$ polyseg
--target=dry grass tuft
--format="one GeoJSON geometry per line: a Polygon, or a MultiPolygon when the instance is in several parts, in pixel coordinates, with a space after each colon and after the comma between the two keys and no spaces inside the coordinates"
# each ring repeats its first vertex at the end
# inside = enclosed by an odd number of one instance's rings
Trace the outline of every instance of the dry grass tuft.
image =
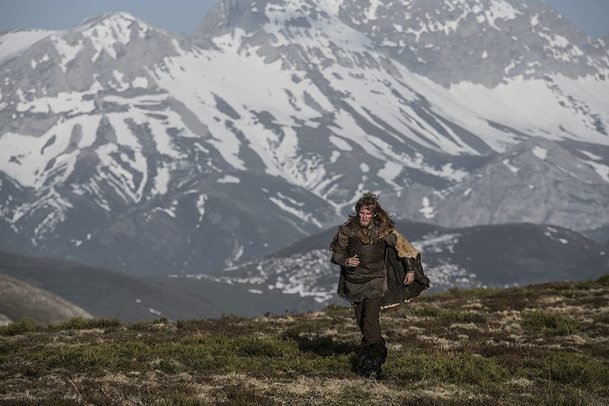
{"type": "Polygon", "coordinates": [[[164,319],[126,325],[112,319],[91,320],[75,319],[58,326],[44,327],[26,319],[0,328],[0,404],[147,404],[170,405],[229,404],[359,405],[363,404],[418,405],[609,404],[609,298],[609,276],[595,281],[549,284],[506,289],[452,290],[443,294],[426,296],[410,304],[383,312],[381,324],[388,342],[389,353],[382,380],[361,379],[354,371],[355,352],[360,336],[349,307],[335,306],[313,313],[252,319],[229,316],[214,320],[187,320],[174,323],[164,319]]]}

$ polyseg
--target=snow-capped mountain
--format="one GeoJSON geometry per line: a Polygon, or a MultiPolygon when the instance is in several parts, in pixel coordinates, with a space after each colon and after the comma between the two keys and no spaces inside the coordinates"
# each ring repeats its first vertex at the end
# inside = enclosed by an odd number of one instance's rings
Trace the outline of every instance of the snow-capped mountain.
{"type": "Polygon", "coordinates": [[[5,249],[27,240],[22,252],[67,257],[98,266],[142,274],[156,274],[205,272],[257,258],[339,221],[364,190],[379,191],[385,205],[398,215],[450,226],[523,221],[546,221],[581,230],[609,223],[609,213],[602,212],[609,194],[609,80],[609,56],[601,41],[590,41],[542,3],[523,3],[513,0],[456,1],[224,0],[210,10],[197,33],[188,38],[155,28],[124,12],[95,17],[70,30],[43,35],[31,45],[19,45],[0,64],[0,228],[5,249]],[[553,177],[551,185],[514,175],[514,167],[521,175],[541,168],[553,177]],[[521,199],[504,197],[506,187],[528,191],[521,199]],[[535,201],[534,214],[525,212],[535,201]],[[460,206],[467,196],[473,203],[460,206]]]}
{"type": "Polygon", "coordinates": [[[496,156],[461,182],[438,193],[423,195],[424,208],[407,207],[400,210],[408,218],[423,218],[436,223],[451,227],[499,223],[508,223],[514,219],[539,224],[569,224],[576,229],[587,228],[592,229],[607,223],[607,205],[609,201],[609,173],[600,156],[588,151],[594,151],[604,156],[609,155],[609,148],[602,146],[579,148],[581,144],[573,144],[570,152],[559,144],[540,137],[535,137],[518,144],[496,156]],[[566,221],[575,214],[578,220],[566,221]]]}
{"type": "MultiPolygon", "coordinates": [[[[564,228],[545,225],[521,224],[492,225],[460,228],[445,228],[427,224],[398,221],[397,225],[421,252],[426,275],[431,279],[431,291],[441,291],[449,288],[494,287],[507,287],[559,280],[576,280],[594,278],[604,275],[609,265],[609,253],[603,245],[588,239],[582,235],[564,228]]],[[[312,298],[322,305],[342,301],[335,295],[340,268],[329,261],[331,254],[327,249],[336,229],[331,229],[309,237],[264,258],[209,274],[181,275],[186,279],[198,279],[242,286],[262,294],[269,292],[281,292],[287,296],[312,298]]]]}
{"type": "Polygon", "coordinates": [[[558,73],[573,78],[589,75],[593,76],[607,69],[609,62],[606,52],[596,46],[592,40],[541,1],[503,0],[453,0],[435,1],[415,0],[393,1],[369,0],[345,0],[340,9],[341,20],[372,38],[396,60],[401,62],[412,71],[425,75],[444,85],[471,82],[493,87],[519,77],[531,79],[558,73]]]}
{"type": "MultiPolygon", "coordinates": [[[[159,87],[149,67],[164,69],[164,59],[183,51],[177,38],[161,30],[153,29],[125,13],[94,18],[66,34],[50,36],[4,64],[6,73],[31,70],[33,74],[5,81],[19,101],[4,97],[3,115],[8,116],[0,148],[7,153],[2,169],[7,176],[3,181],[3,213],[18,235],[26,234],[38,253],[81,258],[87,263],[141,273],[161,273],[177,269],[205,269],[245,258],[257,252],[268,252],[271,248],[316,229],[334,210],[329,204],[296,185],[249,171],[238,172],[223,159],[207,126],[174,95],[159,87]],[[24,57],[40,62],[21,66],[24,57]],[[25,97],[21,89],[31,86],[25,97]],[[159,253],[151,257],[150,250],[159,253]]],[[[258,161],[249,159],[250,168],[255,169],[258,161]]]]}

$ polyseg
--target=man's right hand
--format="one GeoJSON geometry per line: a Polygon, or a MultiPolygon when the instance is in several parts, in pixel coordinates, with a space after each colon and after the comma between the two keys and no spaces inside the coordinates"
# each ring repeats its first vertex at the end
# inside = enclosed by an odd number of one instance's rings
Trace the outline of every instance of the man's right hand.
{"type": "Polygon", "coordinates": [[[345,262],[346,262],[347,267],[355,267],[359,266],[360,261],[357,257],[357,255],[355,255],[352,257],[347,258],[345,262]]]}

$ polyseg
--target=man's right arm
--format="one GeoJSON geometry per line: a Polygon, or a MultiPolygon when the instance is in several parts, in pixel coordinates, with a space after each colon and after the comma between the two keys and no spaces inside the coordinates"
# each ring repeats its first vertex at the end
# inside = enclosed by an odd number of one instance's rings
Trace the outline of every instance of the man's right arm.
{"type": "Polygon", "coordinates": [[[348,252],[347,248],[348,244],[348,237],[340,227],[330,245],[330,251],[333,252],[331,260],[332,263],[345,267],[347,267],[346,261],[348,257],[348,252]]]}

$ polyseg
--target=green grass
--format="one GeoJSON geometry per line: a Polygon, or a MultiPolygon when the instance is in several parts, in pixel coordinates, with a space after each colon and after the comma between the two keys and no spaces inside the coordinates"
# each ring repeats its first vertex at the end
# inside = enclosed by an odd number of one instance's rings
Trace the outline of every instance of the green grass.
{"type": "Polygon", "coordinates": [[[0,336],[4,335],[8,336],[27,333],[30,332],[53,332],[71,330],[102,329],[106,329],[118,327],[120,326],[120,321],[115,318],[106,319],[102,318],[98,319],[92,319],[74,318],[59,324],[43,326],[28,318],[23,318],[5,326],[0,327],[0,336]]]}
{"type": "Polygon", "coordinates": [[[525,369],[523,373],[532,378],[542,381],[553,382],[572,385],[590,385],[604,387],[609,387],[609,366],[604,362],[582,355],[565,352],[560,352],[541,358],[525,358],[524,363],[525,369]]]}
{"type": "Polygon", "coordinates": [[[493,360],[472,353],[462,352],[431,350],[418,351],[414,350],[397,354],[387,362],[386,373],[400,380],[412,381],[427,380],[445,383],[486,385],[493,382],[499,382],[507,378],[507,371],[493,360]]]}
{"type": "Polygon", "coordinates": [[[9,336],[21,334],[28,332],[38,331],[43,328],[31,319],[27,318],[23,318],[5,326],[0,326],[0,335],[4,335],[9,336]]]}
{"type": "Polygon", "coordinates": [[[360,335],[349,307],[330,306],[322,312],[255,319],[227,316],[213,320],[190,320],[174,322],[164,319],[123,325],[115,319],[76,319],[54,326],[40,326],[27,318],[0,328],[0,403],[45,404],[156,404],[160,405],[239,404],[355,405],[359,404],[418,405],[609,404],[609,354],[606,338],[609,334],[608,312],[598,310],[598,303],[609,295],[609,283],[598,281],[552,284],[507,289],[452,291],[383,312],[381,321],[389,349],[382,381],[371,381],[359,377],[354,368],[360,335]],[[566,298],[571,314],[546,310],[547,299],[566,298]]]}
{"type": "Polygon", "coordinates": [[[561,314],[549,312],[542,310],[536,310],[532,311],[527,311],[522,313],[522,321],[521,323],[523,327],[542,331],[547,334],[556,335],[565,335],[577,333],[580,329],[580,324],[574,319],[568,316],[561,314]]]}

